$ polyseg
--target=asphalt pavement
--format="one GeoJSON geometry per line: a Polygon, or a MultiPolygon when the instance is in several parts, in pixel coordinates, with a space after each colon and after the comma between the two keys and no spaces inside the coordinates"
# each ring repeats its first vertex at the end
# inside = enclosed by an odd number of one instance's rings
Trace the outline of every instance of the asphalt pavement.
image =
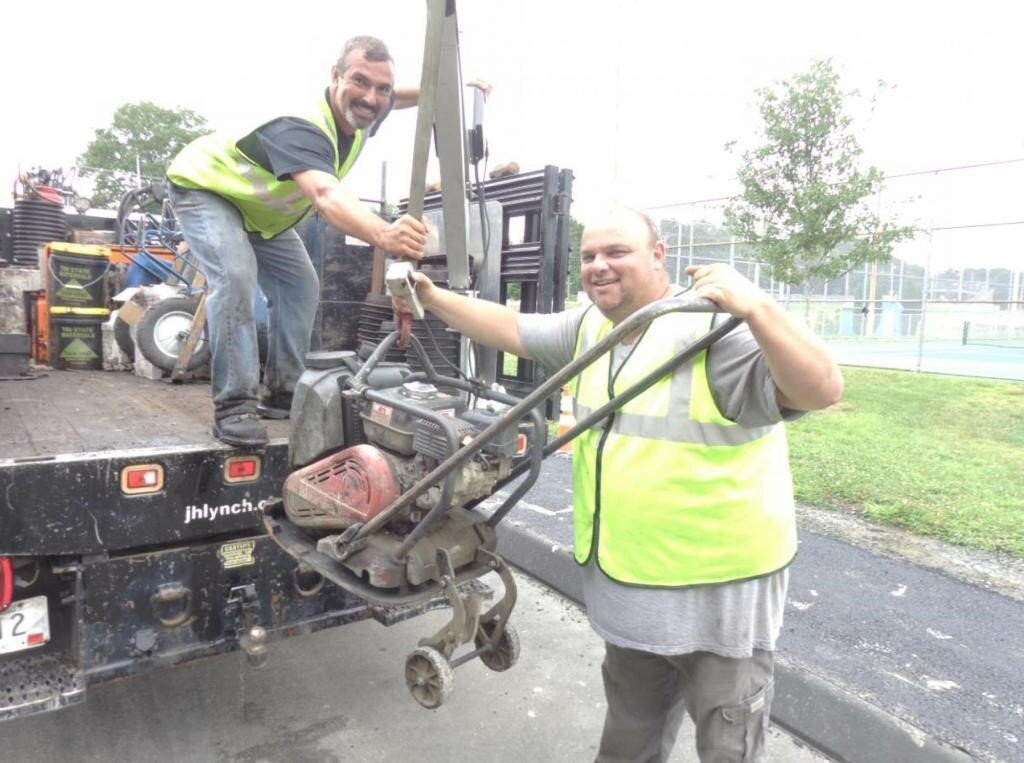
{"type": "MultiPolygon", "coordinates": [[[[830,757],[856,763],[886,761],[1024,761],[1024,603],[982,576],[969,583],[953,567],[977,571],[985,561],[945,562],[939,551],[910,561],[892,548],[911,541],[905,538],[872,543],[872,536],[885,534],[881,528],[871,528],[855,543],[803,526],[798,559],[793,563],[784,627],[778,651],[777,689],[772,721],[830,757]]],[[[506,558],[576,601],[581,595],[579,573],[571,554],[571,458],[560,454],[545,461],[541,477],[500,525],[500,550],[506,558]]],[[[503,493],[490,498],[485,508],[499,506],[503,493]]],[[[998,577],[999,560],[988,560],[991,574],[998,577]]]]}
{"type": "MultiPolygon", "coordinates": [[[[522,572],[516,572],[519,600],[512,618],[523,645],[517,665],[502,673],[491,672],[475,659],[455,669],[452,693],[444,706],[431,712],[414,703],[402,677],[405,657],[421,639],[443,626],[447,615],[439,611],[386,628],[370,620],[272,643],[265,667],[253,670],[240,653],[228,654],[157,672],[91,687],[86,703],[55,712],[0,724],[2,760],[24,763],[246,763],[525,763],[529,761],[579,763],[594,760],[605,709],[599,669],[604,646],[591,630],[578,606],[522,572]]],[[[823,763],[828,759],[775,729],[766,744],[775,763],[823,763]]],[[[671,763],[694,761],[692,730],[687,726],[679,739],[671,763]]],[[[484,579],[500,591],[500,582],[493,574],[484,579]]]]}

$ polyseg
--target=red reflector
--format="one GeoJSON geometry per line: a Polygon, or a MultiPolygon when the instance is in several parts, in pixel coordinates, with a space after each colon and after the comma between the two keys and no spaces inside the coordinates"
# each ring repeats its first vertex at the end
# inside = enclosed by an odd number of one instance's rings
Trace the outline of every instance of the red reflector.
{"type": "Polygon", "coordinates": [[[254,476],[257,472],[257,463],[255,459],[247,459],[232,462],[228,466],[228,476],[234,478],[241,478],[254,476]]]}
{"type": "Polygon", "coordinates": [[[27,645],[36,645],[44,643],[45,639],[45,635],[42,633],[32,633],[27,635],[27,645]]]}
{"type": "Polygon", "coordinates": [[[13,575],[11,562],[8,557],[0,557],[0,611],[5,610],[11,603],[13,596],[13,575]]]}
{"type": "Polygon", "coordinates": [[[158,474],[156,469],[148,469],[139,471],[132,471],[127,474],[126,483],[130,489],[142,489],[155,486],[158,482],[158,474]]]}
{"type": "Polygon", "coordinates": [[[146,494],[158,492],[164,488],[164,470],[161,464],[137,464],[125,467],[121,470],[120,485],[122,492],[129,495],[146,494]]]}
{"type": "Polygon", "coordinates": [[[528,437],[524,434],[521,433],[517,435],[515,443],[515,451],[516,455],[521,455],[525,453],[528,445],[528,437]]]}
{"type": "Polygon", "coordinates": [[[261,463],[259,456],[233,456],[226,459],[224,463],[224,480],[229,483],[250,482],[257,480],[260,476],[261,463]]]}

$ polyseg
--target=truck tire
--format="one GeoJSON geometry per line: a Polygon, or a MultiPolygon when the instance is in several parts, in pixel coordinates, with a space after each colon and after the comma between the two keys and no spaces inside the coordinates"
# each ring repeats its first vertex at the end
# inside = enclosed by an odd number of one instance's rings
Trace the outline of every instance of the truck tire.
{"type": "MultiPolygon", "coordinates": [[[[172,371],[182,348],[189,335],[197,305],[195,300],[185,297],[176,297],[163,300],[152,305],[143,312],[137,324],[135,340],[142,355],[156,367],[166,371],[172,371]]],[[[209,345],[205,337],[201,337],[185,370],[195,370],[208,362],[210,355],[209,345]]]]}

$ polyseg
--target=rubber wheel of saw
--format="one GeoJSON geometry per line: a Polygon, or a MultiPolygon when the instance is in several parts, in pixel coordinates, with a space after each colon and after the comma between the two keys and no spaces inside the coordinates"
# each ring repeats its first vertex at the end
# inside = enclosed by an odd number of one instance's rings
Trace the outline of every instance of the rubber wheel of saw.
{"type": "MultiPolygon", "coordinates": [[[[510,623],[506,623],[499,639],[493,650],[480,655],[480,660],[490,669],[497,672],[502,672],[514,666],[518,660],[520,652],[520,641],[517,631],[510,623]]],[[[480,623],[474,640],[476,648],[481,648],[488,642],[497,625],[494,621],[487,623],[480,623]]]]}
{"type": "Polygon", "coordinates": [[[414,699],[422,706],[429,709],[440,707],[448,698],[451,692],[453,681],[453,671],[447,659],[438,651],[430,647],[418,647],[406,658],[405,671],[406,683],[414,699]]]}
{"type": "MultiPolygon", "coordinates": [[[[137,324],[135,340],[142,355],[156,367],[166,371],[173,370],[179,354],[189,335],[197,305],[196,301],[187,297],[176,297],[163,300],[152,305],[143,312],[137,324]]],[[[210,355],[209,345],[205,338],[200,339],[185,370],[193,371],[208,362],[210,355]]]]}

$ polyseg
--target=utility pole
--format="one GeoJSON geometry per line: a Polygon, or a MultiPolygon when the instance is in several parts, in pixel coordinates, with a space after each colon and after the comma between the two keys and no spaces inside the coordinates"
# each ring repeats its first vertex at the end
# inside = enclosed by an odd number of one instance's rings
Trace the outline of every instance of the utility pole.
{"type": "Polygon", "coordinates": [[[867,309],[866,320],[865,335],[872,337],[873,333],[875,310],[875,304],[877,296],[878,265],[877,261],[871,261],[870,266],[868,280],[868,294],[866,304],[867,309]]]}
{"type": "Polygon", "coordinates": [[[930,287],[933,234],[933,226],[928,229],[929,244],[926,257],[924,280],[922,287],[921,300],[921,312],[918,330],[918,342],[916,372],[922,372],[923,348],[925,339],[926,327],[927,306],[930,293],[930,287]]]}

